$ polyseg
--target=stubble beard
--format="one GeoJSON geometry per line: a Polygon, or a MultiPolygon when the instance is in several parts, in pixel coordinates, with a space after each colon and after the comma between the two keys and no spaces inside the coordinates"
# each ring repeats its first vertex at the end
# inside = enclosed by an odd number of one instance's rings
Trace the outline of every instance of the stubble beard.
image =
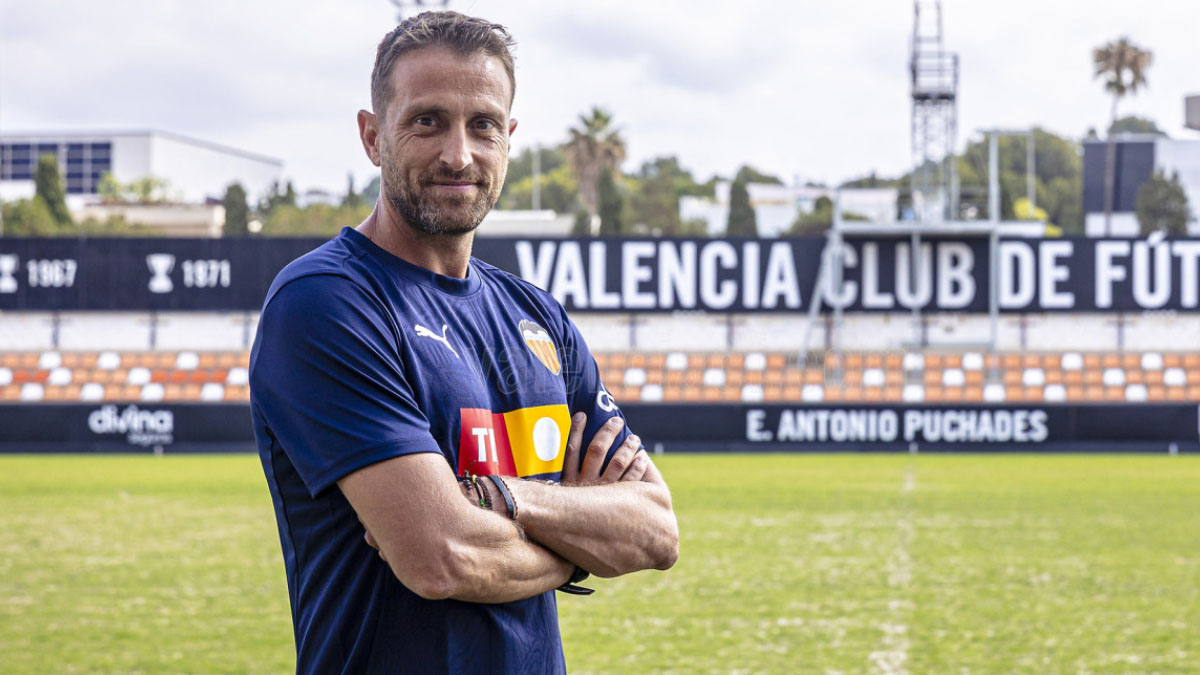
{"type": "Polygon", "coordinates": [[[394,164],[386,165],[382,173],[382,179],[389,203],[398,214],[416,231],[427,235],[463,235],[475,230],[498,199],[500,190],[485,178],[475,175],[470,171],[440,171],[430,174],[422,174],[412,181],[403,174],[403,170],[394,164]],[[443,195],[435,197],[430,194],[430,185],[436,180],[459,181],[468,180],[477,184],[473,195],[467,196],[443,195]]]}

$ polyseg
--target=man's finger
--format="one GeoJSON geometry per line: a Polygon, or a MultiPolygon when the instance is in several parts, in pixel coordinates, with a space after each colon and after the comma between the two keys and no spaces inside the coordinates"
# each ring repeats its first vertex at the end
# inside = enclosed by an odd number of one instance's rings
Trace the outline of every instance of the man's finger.
{"type": "Polygon", "coordinates": [[[623,418],[615,416],[607,421],[596,433],[587,449],[579,479],[582,483],[589,483],[599,480],[601,468],[609,450],[624,424],[623,418]]]}
{"type": "Polygon", "coordinates": [[[645,475],[649,468],[650,464],[649,458],[645,452],[638,452],[635,456],[627,471],[621,476],[620,481],[641,481],[645,475]]]}
{"type": "Polygon", "coordinates": [[[621,479],[623,475],[633,462],[641,444],[640,438],[635,435],[630,434],[614,454],[610,460],[601,478],[601,482],[607,483],[616,482],[621,479]]]}
{"type": "Polygon", "coordinates": [[[580,463],[579,455],[584,429],[586,425],[587,417],[585,413],[579,412],[571,416],[571,423],[561,476],[561,483],[574,483],[578,479],[580,463]]]}

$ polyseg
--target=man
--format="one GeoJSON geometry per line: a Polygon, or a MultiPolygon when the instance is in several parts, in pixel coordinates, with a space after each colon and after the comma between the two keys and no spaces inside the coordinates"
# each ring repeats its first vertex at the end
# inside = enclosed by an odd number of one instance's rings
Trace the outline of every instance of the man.
{"type": "Polygon", "coordinates": [[[391,673],[564,672],[554,589],[588,592],[574,585],[588,572],[605,577],[673,565],[678,553],[677,527],[666,485],[606,391],[582,338],[558,303],[541,290],[470,256],[474,230],[499,197],[516,120],[509,117],[515,86],[509,36],[503,27],[450,12],[427,12],[404,22],[380,43],[372,79],[372,112],[358,112],[360,140],[382,177],[379,201],[367,220],[284,268],[268,292],[251,360],[252,411],[260,454],[274,503],[287,572],[300,672],[391,673]]]}

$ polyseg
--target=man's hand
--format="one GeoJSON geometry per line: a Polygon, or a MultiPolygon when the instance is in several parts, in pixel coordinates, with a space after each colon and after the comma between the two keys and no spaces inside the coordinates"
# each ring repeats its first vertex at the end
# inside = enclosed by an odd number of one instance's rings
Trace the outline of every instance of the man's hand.
{"type": "Polygon", "coordinates": [[[589,445],[580,469],[579,453],[587,417],[583,412],[573,415],[560,481],[562,485],[582,486],[611,483],[621,481],[639,481],[643,479],[650,465],[647,455],[641,451],[641,440],[637,435],[629,434],[609,462],[608,466],[601,471],[609,449],[625,424],[622,418],[614,416],[598,430],[589,445]]]}

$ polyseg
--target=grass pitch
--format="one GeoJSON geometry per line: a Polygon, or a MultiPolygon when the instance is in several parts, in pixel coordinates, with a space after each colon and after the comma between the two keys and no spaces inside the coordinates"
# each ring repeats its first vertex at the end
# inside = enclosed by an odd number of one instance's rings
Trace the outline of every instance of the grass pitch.
{"type": "MultiPolygon", "coordinates": [[[[594,597],[559,597],[568,666],[572,672],[991,673],[1180,673],[1200,671],[1200,458],[1097,456],[896,456],[728,455],[662,457],[657,461],[672,486],[682,534],[682,558],[673,570],[598,581],[594,597]]],[[[295,664],[283,568],[270,501],[256,456],[198,456],[0,457],[0,670],[6,673],[133,672],[137,673],[290,672],[295,664]]]]}

